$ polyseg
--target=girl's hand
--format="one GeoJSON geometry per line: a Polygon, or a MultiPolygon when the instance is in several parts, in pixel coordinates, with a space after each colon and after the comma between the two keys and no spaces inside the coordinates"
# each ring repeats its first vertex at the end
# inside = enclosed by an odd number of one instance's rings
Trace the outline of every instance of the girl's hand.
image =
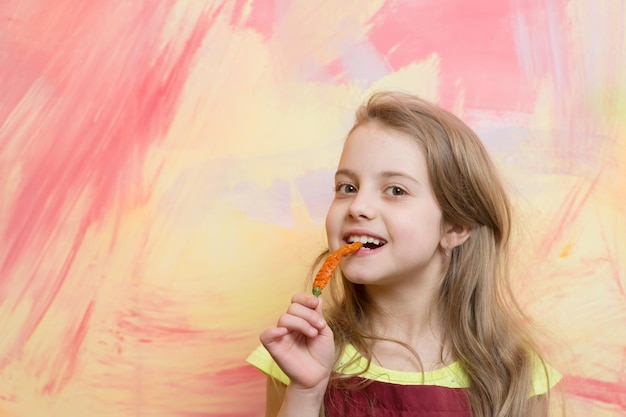
{"type": "Polygon", "coordinates": [[[278,365],[289,378],[292,389],[307,390],[318,388],[321,392],[325,391],[334,361],[334,342],[332,332],[325,322],[322,315],[322,299],[314,296],[305,294],[298,294],[292,297],[291,304],[286,313],[282,314],[278,321],[277,326],[266,330],[260,336],[260,340],[278,365]]]}

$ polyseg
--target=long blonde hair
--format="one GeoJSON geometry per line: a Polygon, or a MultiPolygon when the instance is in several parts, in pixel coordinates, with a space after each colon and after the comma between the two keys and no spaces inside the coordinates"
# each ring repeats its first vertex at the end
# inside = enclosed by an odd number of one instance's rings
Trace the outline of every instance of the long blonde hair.
{"type": "MultiPolygon", "coordinates": [[[[511,228],[511,209],[509,200],[493,163],[477,135],[463,122],[451,113],[415,96],[394,92],[381,92],[375,94],[358,109],[353,129],[369,122],[403,134],[414,139],[424,152],[433,193],[442,211],[444,222],[471,228],[471,238],[451,251],[449,265],[441,284],[438,302],[443,314],[445,343],[466,371],[470,380],[469,399],[474,417],[498,417],[527,415],[532,380],[533,356],[538,353],[530,331],[526,327],[527,319],[515,301],[509,282],[509,252],[511,228]]],[[[363,287],[350,283],[339,271],[340,279],[333,280],[325,294],[327,320],[334,332],[338,353],[347,344],[353,344],[367,359],[371,360],[370,340],[381,339],[370,331],[369,312],[376,307],[368,299],[363,287]]]]}

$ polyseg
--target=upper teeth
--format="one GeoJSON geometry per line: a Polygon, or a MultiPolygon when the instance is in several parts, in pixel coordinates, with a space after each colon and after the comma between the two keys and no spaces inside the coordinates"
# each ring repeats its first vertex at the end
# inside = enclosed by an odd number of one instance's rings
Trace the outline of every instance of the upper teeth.
{"type": "Polygon", "coordinates": [[[359,241],[363,244],[370,243],[372,243],[376,245],[380,245],[381,244],[380,240],[372,237],[363,235],[364,236],[351,236],[347,239],[350,243],[359,241]]]}

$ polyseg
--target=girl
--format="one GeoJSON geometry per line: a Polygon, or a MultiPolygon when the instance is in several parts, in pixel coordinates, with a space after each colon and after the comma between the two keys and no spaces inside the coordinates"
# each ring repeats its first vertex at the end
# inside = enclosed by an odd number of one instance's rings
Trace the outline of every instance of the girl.
{"type": "Polygon", "coordinates": [[[320,298],[305,294],[296,294],[276,325],[260,334],[261,345],[247,360],[268,374],[266,416],[423,416],[524,417],[548,415],[547,393],[561,376],[543,362],[510,289],[507,270],[511,215],[510,204],[492,161],[475,133],[453,114],[414,96],[386,91],[374,95],[357,111],[356,121],[347,138],[335,177],[335,196],[326,217],[326,233],[330,252],[352,241],[361,241],[364,247],[341,262],[340,271],[320,298]]]}

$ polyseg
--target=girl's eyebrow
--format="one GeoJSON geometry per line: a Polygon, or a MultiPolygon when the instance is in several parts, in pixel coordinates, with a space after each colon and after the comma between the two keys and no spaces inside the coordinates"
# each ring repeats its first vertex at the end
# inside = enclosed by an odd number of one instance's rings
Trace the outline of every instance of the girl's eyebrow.
{"type": "MultiPolygon", "coordinates": [[[[406,173],[399,171],[383,171],[376,175],[386,179],[393,177],[400,177],[411,181],[417,184],[422,184],[417,179],[410,175],[406,173]]],[[[351,178],[356,178],[356,174],[353,170],[347,169],[340,169],[335,172],[335,177],[340,176],[345,176],[351,178]]]]}
{"type": "Polygon", "coordinates": [[[396,177],[400,177],[411,181],[417,183],[415,184],[420,184],[420,183],[417,179],[410,175],[406,173],[399,171],[383,171],[378,175],[384,178],[396,177]]]}
{"type": "Polygon", "coordinates": [[[335,174],[335,177],[340,176],[345,176],[349,177],[354,178],[356,177],[356,173],[354,171],[347,169],[338,169],[335,174]]]}

